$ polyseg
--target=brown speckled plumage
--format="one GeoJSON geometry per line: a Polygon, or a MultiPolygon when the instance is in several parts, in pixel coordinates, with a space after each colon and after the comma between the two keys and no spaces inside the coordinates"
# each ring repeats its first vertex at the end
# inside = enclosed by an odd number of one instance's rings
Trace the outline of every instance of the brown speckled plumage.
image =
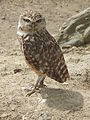
{"type": "Polygon", "coordinates": [[[62,52],[59,46],[51,35],[45,30],[43,33],[42,31],[37,33],[33,36],[28,35],[26,38],[26,39],[23,44],[23,49],[25,57],[29,64],[33,66],[36,70],[37,71],[42,72],[40,73],[45,74],[49,77],[56,80],[56,81],[61,82],[65,82],[66,80],[69,76],[68,77],[68,72],[65,62],[62,52]],[[27,38],[28,36],[28,40],[27,38]]]}
{"type": "Polygon", "coordinates": [[[22,30],[24,27],[26,33],[28,34],[22,34],[21,37],[22,45],[24,54],[26,61],[37,74],[39,76],[47,75],[49,77],[57,81],[62,83],[66,81],[69,77],[69,75],[67,67],[65,63],[64,57],[61,50],[59,46],[55,40],[49,33],[46,29],[45,27],[46,23],[44,18],[42,17],[40,13],[36,12],[28,11],[29,12],[25,12],[22,16],[30,18],[29,19],[30,20],[25,20],[28,22],[30,21],[29,28],[26,30],[26,28],[25,27],[21,25],[19,29],[22,30]],[[31,31],[29,32],[27,32],[27,31],[31,31]]]}

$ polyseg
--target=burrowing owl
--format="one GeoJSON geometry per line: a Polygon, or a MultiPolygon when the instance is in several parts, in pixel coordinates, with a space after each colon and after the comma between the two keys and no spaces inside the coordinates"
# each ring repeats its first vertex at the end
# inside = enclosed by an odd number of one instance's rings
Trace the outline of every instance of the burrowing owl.
{"type": "Polygon", "coordinates": [[[39,12],[35,11],[36,12],[30,10],[26,11],[21,15],[20,16],[18,24],[17,34],[18,34],[21,45],[22,50],[24,54],[26,63],[33,69],[38,76],[38,78],[34,88],[33,91],[28,93],[28,95],[31,95],[35,90],[38,85],[38,84],[43,85],[44,80],[46,76],[47,76],[61,83],[65,82],[69,77],[69,75],[67,67],[65,63],[64,57],[60,48],[55,39],[49,33],[46,29],[46,23],[45,19],[39,12]]]}

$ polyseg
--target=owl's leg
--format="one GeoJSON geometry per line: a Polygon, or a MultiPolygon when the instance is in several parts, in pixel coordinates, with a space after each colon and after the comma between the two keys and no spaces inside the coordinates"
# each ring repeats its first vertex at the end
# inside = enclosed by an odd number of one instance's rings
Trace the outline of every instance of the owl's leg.
{"type": "Polygon", "coordinates": [[[38,87],[43,86],[43,81],[44,83],[45,76],[39,76],[33,89],[31,89],[33,90],[29,92],[25,95],[28,96],[29,96],[33,94],[34,93],[35,93],[37,87],[40,88],[38,87]],[[38,83],[40,83],[40,86],[38,86],[38,83]]]}
{"type": "Polygon", "coordinates": [[[40,78],[40,83],[39,87],[46,87],[46,85],[44,85],[44,80],[46,76],[42,76],[41,80],[40,78]]]}

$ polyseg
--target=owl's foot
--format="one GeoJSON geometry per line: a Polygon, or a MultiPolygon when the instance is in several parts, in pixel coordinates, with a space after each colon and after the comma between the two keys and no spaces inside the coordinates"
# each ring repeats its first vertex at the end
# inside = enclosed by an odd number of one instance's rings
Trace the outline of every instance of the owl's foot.
{"type": "Polygon", "coordinates": [[[25,95],[27,96],[31,96],[34,92],[35,94],[35,89],[34,89],[30,91],[25,95]]]}
{"type": "Polygon", "coordinates": [[[35,88],[25,89],[27,92],[26,96],[30,96],[34,93],[40,90],[39,89],[38,87],[33,87],[35,88]]]}
{"type": "Polygon", "coordinates": [[[44,82],[45,76],[42,76],[38,77],[37,81],[33,89],[31,90],[29,89],[27,90],[28,94],[27,92],[26,96],[30,96],[34,93],[37,92],[35,91],[40,89],[38,88],[45,87],[47,86],[43,84],[45,83],[44,82]],[[38,84],[39,84],[39,85],[38,86],[38,84]]]}
{"type": "Polygon", "coordinates": [[[44,84],[39,84],[38,88],[45,88],[48,87],[44,84]]]}
{"type": "Polygon", "coordinates": [[[44,87],[43,88],[47,87],[44,83],[45,76],[41,78],[40,82],[38,87],[40,88],[44,87]]]}

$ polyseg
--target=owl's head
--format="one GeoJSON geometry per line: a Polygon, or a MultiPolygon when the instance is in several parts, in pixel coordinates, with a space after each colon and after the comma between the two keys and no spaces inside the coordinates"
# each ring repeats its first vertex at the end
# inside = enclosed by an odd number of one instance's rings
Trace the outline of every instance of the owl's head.
{"type": "Polygon", "coordinates": [[[20,33],[20,31],[23,32],[28,33],[32,33],[32,34],[41,30],[45,29],[46,27],[46,23],[45,19],[40,13],[35,11],[36,12],[34,12],[30,10],[27,11],[25,11],[22,15],[21,13],[18,24],[18,29],[20,33]]]}

